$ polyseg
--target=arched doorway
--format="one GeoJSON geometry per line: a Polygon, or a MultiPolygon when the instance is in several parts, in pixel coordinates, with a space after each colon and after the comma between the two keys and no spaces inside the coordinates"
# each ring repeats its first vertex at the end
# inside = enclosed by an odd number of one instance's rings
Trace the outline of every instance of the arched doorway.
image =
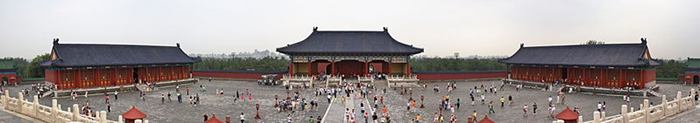
{"type": "Polygon", "coordinates": [[[700,84],[700,77],[697,75],[696,74],[693,78],[693,83],[696,84],[700,84]]]}

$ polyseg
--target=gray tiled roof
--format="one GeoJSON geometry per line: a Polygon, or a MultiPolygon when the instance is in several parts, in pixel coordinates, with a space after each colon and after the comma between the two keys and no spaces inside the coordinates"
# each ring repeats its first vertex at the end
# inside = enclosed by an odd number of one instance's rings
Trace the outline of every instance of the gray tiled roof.
{"type": "Polygon", "coordinates": [[[384,31],[317,31],[316,29],[305,39],[299,42],[276,49],[279,52],[287,54],[310,53],[367,53],[390,54],[406,54],[410,55],[423,52],[423,49],[414,47],[411,45],[404,44],[394,39],[385,28],[384,31]]]}
{"type": "Polygon", "coordinates": [[[124,45],[102,44],[62,44],[54,43],[53,50],[57,55],[59,59],[42,63],[42,66],[101,66],[124,65],[143,65],[166,64],[194,63],[196,59],[190,57],[186,54],[177,46],[158,46],[136,45],[124,45]]]}
{"type": "Polygon", "coordinates": [[[501,61],[501,62],[509,64],[543,65],[569,65],[592,66],[655,66],[659,63],[651,59],[644,59],[643,56],[648,49],[646,43],[636,43],[634,44],[607,44],[585,45],[573,45],[551,46],[522,47],[512,56],[501,61]]]}

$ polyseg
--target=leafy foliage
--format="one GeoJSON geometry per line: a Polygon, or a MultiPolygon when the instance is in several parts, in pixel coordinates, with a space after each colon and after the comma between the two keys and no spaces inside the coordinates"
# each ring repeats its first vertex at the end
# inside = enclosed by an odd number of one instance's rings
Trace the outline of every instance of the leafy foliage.
{"type": "Polygon", "coordinates": [[[44,72],[43,67],[42,69],[40,65],[42,62],[49,61],[50,59],[50,54],[46,53],[46,54],[35,56],[37,57],[33,58],[31,62],[23,67],[22,72],[24,75],[24,77],[30,77],[28,78],[39,77],[44,77],[44,72]]]}
{"type": "Polygon", "coordinates": [[[657,78],[677,78],[685,71],[686,67],[685,60],[662,60],[662,64],[658,66],[657,67],[657,78]]]}
{"type": "Polygon", "coordinates": [[[502,71],[506,70],[506,65],[498,62],[498,59],[490,58],[492,59],[485,59],[473,58],[469,59],[457,58],[442,58],[436,57],[434,58],[417,58],[411,59],[411,63],[413,68],[413,71],[418,72],[473,72],[496,71],[502,71]]]}
{"type": "Polygon", "coordinates": [[[273,72],[286,71],[289,62],[287,59],[280,57],[265,57],[260,59],[252,58],[204,58],[199,62],[194,64],[194,69],[197,71],[238,71],[261,72],[273,72]]]}

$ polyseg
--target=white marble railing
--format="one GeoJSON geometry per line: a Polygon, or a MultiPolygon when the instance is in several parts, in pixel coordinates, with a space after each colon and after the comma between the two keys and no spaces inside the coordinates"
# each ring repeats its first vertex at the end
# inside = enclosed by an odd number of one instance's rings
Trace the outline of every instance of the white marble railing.
{"type": "MultiPolygon", "coordinates": [[[[66,111],[61,110],[60,104],[58,104],[56,99],[52,99],[52,107],[42,105],[38,103],[38,96],[33,96],[33,101],[27,101],[24,97],[23,93],[18,93],[18,97],[14,98],[9,96],[9,91],[5,90],[4,95],[0,96],[0,102],[1,108],[6,111],[13,112],[12,114],[22,115],[28,117],[33,118],[39,121],[55,123],[77,122],[84,123],[124,123],[121,116],[119,116],[119,120],[117,121],[108,120],[106,111],[101,111],[97,113],[96,117],[87,116],[79,113],[79,108],[77,104],[75,104],[70,108],[66,111]]],[[[140,122],[143,123],[148,123],[148,119],[140,122]]]]}
{"type": "Polygon", "coordinates": [[[402,75],[390,75],[392,76],[387,76],[387,80],[394,81],[412,80],[418,80],[417,75],[412,75],[408,76],[402,75]]]}
{"type": "MultiPolygon", "coordinates": [[[[662,102],[660,105],[652,106],[650,107],[648,99],[644,99],[643,104],[640,104],[640,111],[634,111],[634,108],[630,108],[626,105],[621,105],[621,114],[608,117],[605,116],[605,112],[594,111],[593,120],[584,122],[585,123],[651,123],[659,121],[671,116],[688,111],[693,108],[697,105],[695,100],[693,96],[697,93],[695,89],[690,89],[690,96],[683,97],[681,91],[677,92],[676,98],[672,101],[667,101],[666,95],[662,95],[662,102]],[[627,111],[630,110],[630,112],[627,111]]],[[[565,123],[561,120],[556,120],[558,121],[553,121],[553,123],[565,123]]]]}

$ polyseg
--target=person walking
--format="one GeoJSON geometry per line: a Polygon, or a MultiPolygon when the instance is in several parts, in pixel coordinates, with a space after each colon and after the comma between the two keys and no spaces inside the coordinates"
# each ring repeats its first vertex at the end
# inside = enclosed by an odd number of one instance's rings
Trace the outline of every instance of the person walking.
{"type": "Polygon", "coordinates": [[[176,94],[177,96],[178,103],[182,103],[182,95],[179,93],[176,94]]]}
{"type": "Polygon", "coordinates": [[[500,98],[501,108],[504,108],[505,100],[505,99],[502,95],[500,98]]]}
{"type": "Polygon", "coordinates": [[[245,116],[243,112],[241,112],[240,117],[240,119],[241,123],[244,123],[245,121],[245,116]]]}
{"type": "Polygon", "coordinates": [[[537,106],[536,101],[533,105],[533,114],[537,115],[536,114],[537,110],[537,106]]]}
{"type": "Polygon", "coordinates": [[[114,96],[115,100],[118,100],[118,91],[115,90],[114,92],[114,96]]]}
{"type": "Polygon", "coordinates": [[[511,95],[508,96],[509,105],[512,105],[513,103],[513,99],[511,95]]]}
{"type": "Polygon", "coordinates": [[[523,106],[523,113],[524,111],[523,116],[523,117],[527,117],[528,107],[527,103],[526,105],[523,106]]]}
{"type": "Polygon", "coordinates": [[[488,114],[489,113],[490,114],[495,113],[495,111],[493,105],[493,101],[490,101],[488,106],[489,110],[488,114]]]}

